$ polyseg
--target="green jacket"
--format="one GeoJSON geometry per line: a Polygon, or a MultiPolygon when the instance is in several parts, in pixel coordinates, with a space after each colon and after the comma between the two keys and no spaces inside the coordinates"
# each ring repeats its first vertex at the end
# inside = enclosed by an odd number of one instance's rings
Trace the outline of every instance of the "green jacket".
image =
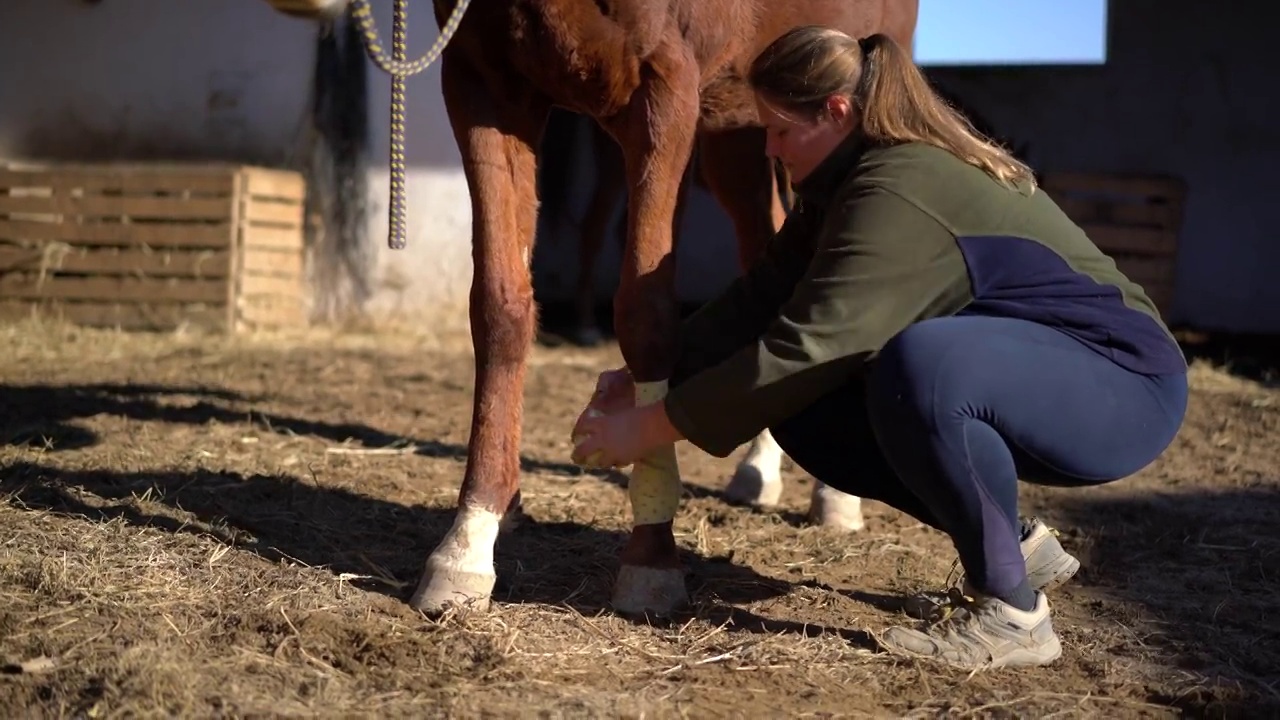
{"type": "Polygon", "coordinates": [[[1055,326],[1128,369],[1147,374],[1186,372],[1185,358],[1151,301],[1139,286],[1128,280],[1042,190],[1029,194],[1011,190],[946,151],[918,143],[869,147],[855,135],[795,187],[800,202],[749,271],[686,320],[681,329],[681,350],[665,405],[670,421],[692,444],[721,458],[768,427],[774,426],[860,373],[885,343],[910,324],[931,318],[967,314],[1020,318],[1055,326]]]}

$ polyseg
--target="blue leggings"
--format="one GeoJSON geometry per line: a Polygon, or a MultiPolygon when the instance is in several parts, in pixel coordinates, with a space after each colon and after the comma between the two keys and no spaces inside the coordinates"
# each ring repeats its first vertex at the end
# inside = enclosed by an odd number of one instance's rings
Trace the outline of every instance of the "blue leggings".
{"type": "Polygon", "coordinates": [[[830,487],[861,497],[879,500],[951,536],[969,581],[981,592],[1004,597],[1026,586],[1026,571],[1020,545],[1017,479],[1043,485],[1080,486],[1106,483],[1135,473],[1156,459],[1175,437],[1185,415],[1188,393],[1186,374],[1151,376],[1130,372],[1057,330],[1027,321],[991,317],[959,316],[924,321],[909,327],[888,343],[863,376],[825,396],[771,430],[778,444],[807,472],[830,487]]]}

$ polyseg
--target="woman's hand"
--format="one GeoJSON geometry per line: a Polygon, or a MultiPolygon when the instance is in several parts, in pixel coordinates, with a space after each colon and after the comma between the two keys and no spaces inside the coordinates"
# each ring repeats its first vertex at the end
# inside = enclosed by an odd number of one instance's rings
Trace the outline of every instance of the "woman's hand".
{"type": "Polygon", "coordinates": [[[633,407],[607,415],[589,408],[582,414],[574,428],[573,434],[575,445],[571,456],[574,462],[588,466],[617,468],[629,466],[661,445],[673,443],[681,439],[681,435],[670,423],[663,403],[659,402],[637,408],[633,407]]]}
{"type": "Polygon", "coordinates": [[[599,375],[595,390],[585,410],[591,410],[608,415],[635,408],[635,387],[634,382],[628,370],[624,367],[605,371],[599,375]]]}

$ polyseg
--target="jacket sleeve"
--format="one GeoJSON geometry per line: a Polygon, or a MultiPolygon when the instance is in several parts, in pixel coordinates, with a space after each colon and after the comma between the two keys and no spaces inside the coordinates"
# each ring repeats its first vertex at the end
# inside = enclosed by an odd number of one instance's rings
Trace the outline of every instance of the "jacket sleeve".
{"type": "Polygon", "coordinates": [[[811,225],[802,208],[797,208],[787,218],[783,225],[767,244],[758,260],[726,287],[724,291],[691,314],[682,324],[680,332],[680,351],[671,379],[674,385],[710,366],[721,362],[748,343],[753,342],[765,331],[791,293],[807,267],[811,238],[807,237],[806,226],[811,225]]]}
{"type": "Polygon", "coordinates": [[[966,266],[951,233],[926,213],[894,193],[877,187],[856,185],[833,200],[817,239],[815,251],[794,291],[758,338],[674,387],[663,401],[672,424],[692,443],[712,455],[723,458],[764,429],[790,417],[851,378],[892,337],[916,320],[957,311],[970,296],[966,266]]]}

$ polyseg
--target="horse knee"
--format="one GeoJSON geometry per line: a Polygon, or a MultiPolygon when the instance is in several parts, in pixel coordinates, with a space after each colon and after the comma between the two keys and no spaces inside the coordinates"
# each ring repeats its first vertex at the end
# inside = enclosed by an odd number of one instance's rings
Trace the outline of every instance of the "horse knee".
{"type": "Polygon", "coordinates": [[[487,360],[500,361],[521,361],[533,340],[536,324],[536,310],[531,282],[526,270],[516,271],[505,268],[498,270],[487,268],[477,268],[470,310],[473,337],[476,341],[476,352],[487,360]]]}

